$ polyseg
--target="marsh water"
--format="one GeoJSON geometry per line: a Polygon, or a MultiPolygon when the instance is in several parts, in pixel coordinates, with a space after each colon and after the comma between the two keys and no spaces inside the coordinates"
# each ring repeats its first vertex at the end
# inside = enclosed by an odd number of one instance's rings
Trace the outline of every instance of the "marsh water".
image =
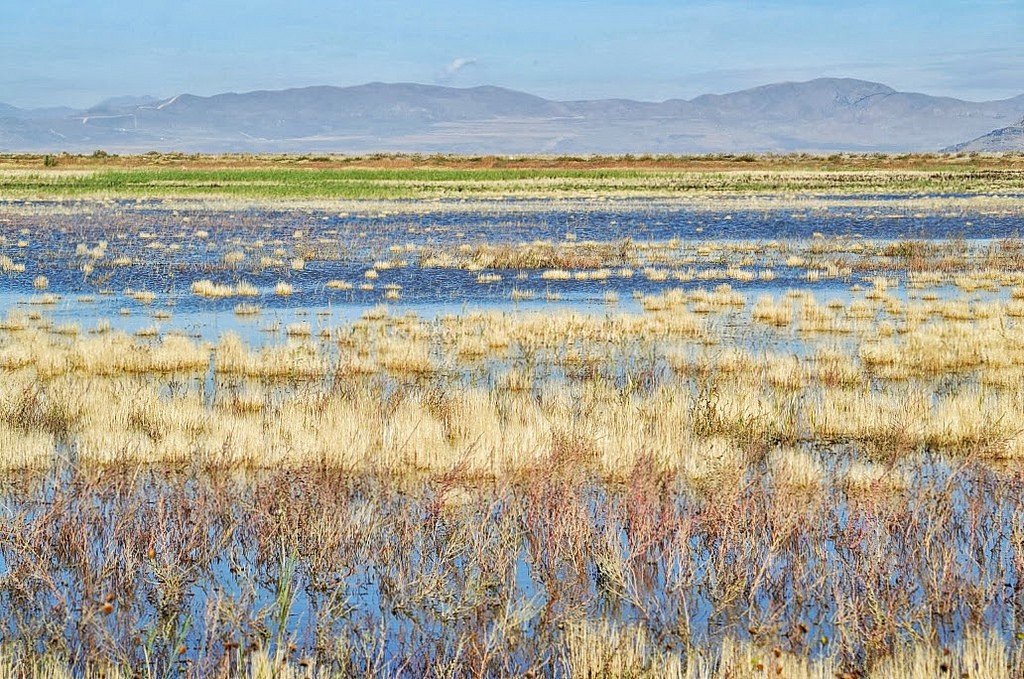
{"type": "MultiPolygon", "coordinates": [[[[11,473],[0,485],[0,638],[20,654],[53,650],[79,668],[101,659],[201,675],[243,665],[249,649],[344,673],[420,676],[452,668],[479,668],[480,674],[568,673],[578,621],[608,621],[617,627],[644,630],[650,651],[697,655],[731,637],[857,667],[888,649],[928,638],[954,648],[969,630],[987,629],[1016,649],[1024,610],[1024,476],[1019,468],[922,449],[900,459],[873,451],[891,482],[860,489],[841,479],[866,453],[826,442],[800,442],[824,462],[825,479],[811,488],[788,484],[754,448],[735,482],[702,488],[661,476],[642,464],[616,480],[602,479],[554,456],[552,474],[503,480],[421,476],[397,479],[328,469],[240,470],[191,467],[88,470],[62,464],[44,472],[11,473]]],[[[966,262],[983,260],[990,250],[1014,251],[1024,224],[1020,211],[924,210],[881,195],[854,202],[835,195],[810,208],[709,210],[636,199],[547,205],[542,201],[506,201],[479,209],[440,203],[435,209],[342,211],[314,208],[247,208],[139,201],[8,203],[0,208],[0,251],[13,267],[0,275],[0,312],[20,311],[88,332],[102,322],[131,333],[155,326],[155,338],[173,330],[211,341],[232,329],[255,345],[285,342],[285,326],[298,320],[325,328],[353,321],[379,305],[429,318],[481,309],[642,313],[642,297],[674,288],[729,286],[752,299],[797,288],[844,300],[881,273],[905,298],[906,267],[885,249],[894,243],[933,244],[966,262]],[[430,264],[447,254],[466,265],[480,247],[535,245],[574,252],[590,243],[611,244],[602,260],[576,270],[608,270],[601,276],[544,277],[553,266],[487,267],[430,264]],[[223,285],[253,284],[255,295],[207,297],[190,289],[201,278],[223,285]],[[808,277],[807,257],[836,260],[836,273],[808,277]],[[254,318],[234,313],[240,301],[260,306],[254,318]],[[349,282],[349,290],[327,288],[330,280],[349,282]]],[[[976,299],[1007,297],[1005,289],[974,291],[976,299]]]]}
{"type": "MultiPolygon", "coordinates": [[[[707,210],[649,201],[582,201],[574,207],[537,200],[502,201],[475,209],[439,204],[436,210],[403,211],[401,203],[373,212],[340,212],[321,209],[229,209],[156,201],[115,201],[82,204],[12,203],[0,212],[0,251],[30,274],[0,273],[0,303],[5,308],[42,307],[55,323],[79,322],[84,330],[101,317],[130,332],[155,325],[211,339],[231,328],[257,344],[276,340],[290,321],[305,320],[320,328],[343,323],[382,303],[400,312],[411,311],[425,317],[482,308],[547,310],[567,307],[604,314],[607,294],[617,295],[616,310],[637,311],[636,297],[673,288],[710,288],[723,282],[753,297],[799,287],[830,297],[843,297],[850,286],[870,279],[877,271],[854,272],[807,282],[807,268],[787,265],[784,254],[815,238],[880,246],[892,242],[954,242],[975,254],[1004,239],[1017,239],[1024,228],[1020,211],[927,209],[901,206],[896,196],[863,196],[846,206],[841,196],[821,196],[819,207],[707,210]],[[689,270],[688,279],[647,277],[640,270],[660,265],[642,249],[606,265],[590,265],[611,272],[597,279],[576,276],[564,281],[542,277],[544,268],[457,268],[432,265],[425,256],[455,253],[484,244],[514,246],[539,242],[551,245],[620,244],[633,248],[654,244],[671,255],[667,266],[689,270]],[[229,285],[243,280],[259,288],[257,296],[213,299],[192,294],[190,284],[201,279],[229,285]],[[771,279],[735,280],[721,271],[740,258],[722,249],[733,244],[743,244],[753,272],[770,267],[771,279]],[[261,307],[260,318],[241,319],[231,312],[241,300],[261,307]],[[345,281],[351,290],[325,288],[329,280],[345,281]],[[293,287],[289,295],[274,294],[280,281],[293,287]],[[48,278],[45,291],[32,287],[37,275],[48,278]],[[155,296],[142,302],[125,293],[148,292],[155,296]],[[378,263],[375,279],[364,277],[378,263]],[[620,268],[630,268],[630,277],[621,277],[620,268]],[[300,258],[301,269],[291,267],[300,258]]],[[[898,267],[886,272],[898,279],[898,267]]]]}
{"type": "Polygon", "coordinates": [[[239,659],[251,647],[342,672],[423,675],[445,666],[482,666],[514,675],[538,668],[557,675],[566,673],[566,630],[578,620],[605,620],[646,630],[657,649],[682,654],[707,652],[725,637],[753,640],[800,655],[837,655],[854,667],[882,644],[904,644],[934,634],[942,646],[955,647],[965,630],[980,627],[1012,640],[1017,632],[1024,591],[1021,580],[1021,478],[1008,482],[978,468],[958,469],[927,461],[905,492],[887,499],[848,495],[837,486],[783,500],[765,473],[727,497],[707,497],[637,472],[629,484],[617,487],[581,479],[576,483],[523,483],[464,491],[457,504],[443,500],[453,490],[437,483],[397,485],[386,480],[290,472],[241,477],[146,471],[125,478],[38,480],[30,489],[14,484],[4,490],[0,602],[7,612],[0,630],[6,641],[62,651],[72,658],[107,658],[207,673],[239,659]],[[866,630],[847,624],[852,618],[878,627],[866,630]]]}

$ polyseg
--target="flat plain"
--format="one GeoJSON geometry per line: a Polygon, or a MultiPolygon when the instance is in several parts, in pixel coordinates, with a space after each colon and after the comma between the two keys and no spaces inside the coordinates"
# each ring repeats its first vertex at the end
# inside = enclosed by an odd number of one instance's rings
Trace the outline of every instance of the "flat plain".
{"type": "Polygon", "coordinates": [[[0,665],[0,676],[280,676],[849,677],[1018,676],[1024,668],[1024,466],[1024,155],[631,157],[589,158],[106,156],[0,156],[0,665]]]}

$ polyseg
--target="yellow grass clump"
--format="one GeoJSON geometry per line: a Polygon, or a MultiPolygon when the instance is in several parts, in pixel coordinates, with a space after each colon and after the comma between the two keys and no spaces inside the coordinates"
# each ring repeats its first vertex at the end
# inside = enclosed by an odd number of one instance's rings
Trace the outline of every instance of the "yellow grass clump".
{"type": "Polygon", "coordinates": [[[217,284],[207,279],[201,279],[193,282],[190,287],[192,293],[200,296],[216,298],[223,297],[229,297],[235,295],[235,289],[229,285],[217,284]]]}

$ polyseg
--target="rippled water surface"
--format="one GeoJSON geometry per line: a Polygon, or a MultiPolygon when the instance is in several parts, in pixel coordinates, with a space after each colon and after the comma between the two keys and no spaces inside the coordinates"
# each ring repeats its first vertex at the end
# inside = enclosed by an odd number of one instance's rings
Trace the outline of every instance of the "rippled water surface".
{"type": "MultiPolygon", "coordinates": [[[[263,327],[291,322],[304,313],[317,314],[319,326],[342,323],[383,302],[427,316],[483,307],[549,308],[553,304],[598,309],[609,291],[618,296],[621,309],[636,310],[632,297],[675,287],[712,287],[722,280],[655,280],[639,274],[644,265],[658,266],[639,251],[632,262],[635,275],[625,278],[614,274],[601,280],[555,280],[543,278],[541,269],[462,269],[420,265],[426,253],[445,253],[486,244],[617,242],[668,244],[680,254],[694,253],[685,266],[697,273],[731,263],[719,255],[700,257],[699,248],[737,243],[780,245],[821,238],[880,244],[895,241],[956,241],[968,249],[982,250],[996,240],[1018,237],[1024,227],[1022,215],[996,212],[988,214],[949,210],[917,212],[885,204],[889,196],[874,196],[871,206],[846,206],[836,199],[816,209],[733,210],[728,212],[686,209],[656,202],[590,203],[576,211],[534,200],[507,201],[480,211],[460,209],[419,212],[340,213],[309,209],[199,209],[141,201],[110,202],[71,210],[39,204],[0,212],[0,252],[26,267],[24,274],[0,274],[0,300],[6,307],[44,300],[32,284],[38,274],[48,278],[49,310],[56,322],[108,319],[131,332],[152,324],[149,314],[161,308],[174,312],[158,324],[211,338],[232,327],[255,339],[255,321],[240,321],[230,312],[242,300],[261,306],[263,327]],[[260,288],[256,298],[205,298],[190,293],[190,285],[200,278],[230,285],[244,280],[260,288]],[[142,305],[124,291],[155,292],[155,299],[142,305]],[[371,281],[363,276],[379,262],[393,263],[371,281]],[[329,279],[349,282],[353,290],[326,289],[329,279]],[[288,297],[273,293],[282,280],[294,288],[288,297]],[[478,282],[480,274],[500,275],[500,281],[478,282]],[[398,291],[398,299],[384,299],[388,286],[398,291]],[[98,259],[91,254],[101,242],[108,244],[98,259]],[[230,253],[244,253],[242,261],[230,263],[230,253]],[[303,259],[301,271],[291,267],[295,258],[303,259]]],[[[759,294],[808,285],[805,268],[786,266],[783,256],[753,264],[772,267],[772,280],[725,280],[737,290],[759,294]]],[[[854,274],[817,281],[810,288],[826,295],[838,294],[863,277],[854,274]]]]}
{"type": "MultiPolygon", "coordinates": [[[[874,440],[810,440],[809,402],[837,389],[851,398],[879,394],[926,409],[969,386],[1013,413],[1016,376],[989,383],[970,373],[889,379],[858,363],[848,384],[811,376],[809,342],[796,329],[752,326],[751,301],[797,288],[843,305],[870,286],[902,303],[910,299],[909,262],[926,257],[945,273],[968,273],[989,261],[1017,262],[1024,217],[1017,211],[951,209],[936,195],[933,209],[908,208],[893,196],[824,197],[814,207],[708,210],[654,201],[497,201],[478,209],[454,203],[410,210],[334,211],[323,208],[229,208],[179,202],[6,203],[0,209],[0,314],[29,313],[38,327],[72,339],[103,324],[158,339],[172,330],[213,341],[231,329],[253,344],[285,343],[288,324],[309,323],[312,334],[355,320],[381,304],[428,319],[482,309],[645,314],[644,298],[676,288],[739,291],[742,302],[699,313],[708,333],[675,337],[683,351],[668,356],[632,337],[612,338],[594,365],[557,347],[531,353],[522,348],[431,373],[323,373],[307,380],[221,372],[210,353],[186,377],[142,372],[106,391],[132,406],[135,391],[155,390],[152,415],[129,407],[122,424],[148,446],[179,425],[159,418],[231,416],[271,438],[283,409],[313,435],[331,405],[372,402],[373,431],[416,433],[421,420],[435,419],[444,446],[457,438],[446,391],[462,389],[499,414],[514,449],[520,413],[562,413],[570,422],[539,421],[546,447],[508,478],[418,469],[401,478],[302,461],[284,469],[219,467],[214,461],[78,468],[74,426],[59,427],[38,413],[85,380],[111,377],[56,372],[44,389],[32,375],[0,394],[0,422],[20,434],[35,427],[50,437],[58,465],[0,478],[0,641],[27,657],[53,650],[78,672],[98,660],[200,676],[244,668],[250,651],[348,675],[475,675],[572,674],[581,621],[643,632],[643,652],[687,659],[730,640],[859,671],[882,656],[925,640],[947,650],[978,629],[995,637],[1019,668],[1024,607],[1024,484],[1018,462],[961,446],[952,454],[903,426],[898,408],[874,440]],[[717,472],[660,473],[650,450],[629,450],[637,463],[603,476],[589,455],[603,433],[573,430],[574,421],[602,424],[600,407],[615,407],[634,421],[640,448],[686,427],[695,448],[728,451],[702,459],[717,472]],[[701,371],[705,340],[750,348],[750,365],[782,348],[752,394],[791,405],[791,430],[738,416],[727,431],[726,395],[713,392],[701,371]],[[666,393],[687,401],[676,423],[645,420],[666,393]],[[192,288],[198,281],[256,287],[251,295],[207,296],[192,288]],[[532,382],[508,399],[498,381],[527,365],[532,382]],[[502,266],[483,263],[532,249],[550,260],[502,266]],[[397,425],[389,419],[407,405],[422,419],[397,425]],[[198,410],[162,411],[199,392],[198,410]],[[267,398],[239,400],[256,382],[267,398]],[[259,307],[253,315],[238,314],[240,303],[259,307]]],[[[902,313],[877,305],[858,329],[886,322],[888,342],[902,313]]],[[[841,353],[864,339],[851,329],[813,340],[841,353]]],[[[966,290],[970,303],[1009,298],[1008,284],[966,290]]],[[[935,300],[959,288],[944,278],[929,289],[935,300]]],[[[13,354],[10,375],[36,365],[13,354]]],[[[431,328],[438,346],[448,347],[443,328],[431,328]]],[[[1019,431],[998,421],[1007,441],[1019,431]]],[[[746,378],[729,372],[731,389],[746,378]]]]}

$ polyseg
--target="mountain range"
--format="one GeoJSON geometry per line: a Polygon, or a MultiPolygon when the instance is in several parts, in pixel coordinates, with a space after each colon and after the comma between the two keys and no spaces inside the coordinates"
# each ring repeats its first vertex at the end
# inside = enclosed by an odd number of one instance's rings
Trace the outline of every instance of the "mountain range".
{"type": "Polygon", "coordinates": [[[1024,95],[999,101],[977,102],[898,91],[882,84],[852,79],[823,78],[804,82],[777,83],[736,92],[654,102],[619,99],[555,101],[496,86],[457,88],[425,85],[373,83],[351,87],[323,86],[202,96],[182,94],[165,99],[150,97],[116,97],[83,111],[65,107],[27,110],[0,103],[0,152],[89,152],[99,149],[119,153],[155,151],[280,153],[335,152],[400,152],[490,154],[542,153],[547,154],[813,152],[918,152],[948,150],[1024,150],[1024,95]]]}

